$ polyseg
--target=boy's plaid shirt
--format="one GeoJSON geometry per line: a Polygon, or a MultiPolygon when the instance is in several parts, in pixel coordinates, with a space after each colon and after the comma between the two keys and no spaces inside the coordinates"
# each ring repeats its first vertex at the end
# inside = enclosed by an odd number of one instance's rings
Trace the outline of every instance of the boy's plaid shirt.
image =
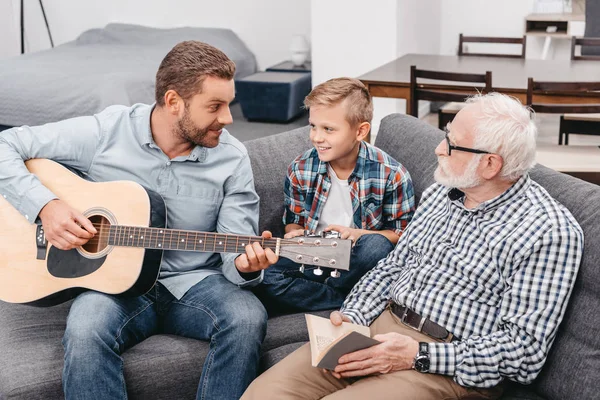
{"type": "MultiPolygon", "coordinates": [[[[385,152],[365,142],[361,142],[356,166],[349,178],[354,228],[370,230],[379,230],[390,229],[401,235],[414,213],[415,205],[413,184],[408,172],[404,167],[385,152]]],[[[317,151],[313,148],[297,158],[290,164],[284,186],[285,204],[283,219],[284,224],[297,224],[312,232],[317,229],[319,216],[327,199],[332,182],[327,171],[327,163],[319,160],[317,151]]]]}

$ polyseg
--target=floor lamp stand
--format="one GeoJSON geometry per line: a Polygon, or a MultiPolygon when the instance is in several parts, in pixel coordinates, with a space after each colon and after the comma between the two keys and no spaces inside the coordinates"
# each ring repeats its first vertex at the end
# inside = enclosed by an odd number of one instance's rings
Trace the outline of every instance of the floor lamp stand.
{"type": "MultiPolygon", "coordinates": [[[[21,46],[21,54],[25,54],[25,49],[24,26],[24,0],[21,0],[20,3],[21,8],[20,11],[20,24],[21,46]]],[[[42,13],[45,23],[50,41],[51,47],[54,47],[53,39],[51,33],[46,15],[42,0],[39,0],[39,2],[42,13]]]]}

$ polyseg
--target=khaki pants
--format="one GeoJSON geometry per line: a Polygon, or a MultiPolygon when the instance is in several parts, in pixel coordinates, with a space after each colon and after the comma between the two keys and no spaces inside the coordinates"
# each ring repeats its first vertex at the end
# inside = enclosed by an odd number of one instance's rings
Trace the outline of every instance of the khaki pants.
{"type": "MultiPolygon", "coordinates": [[[[368,400],[406,399],[410,400],[451,399],[497,399],[502,393],[501,385],[491,389],[464,388],[456,383],[448,376],[420,373],[414,370],[401,371],[357,379],[337,379],[330,374],[311,366],[310,346],[306,344],[258,377],[249,387],[242,397],[243,400],[287,399],[368,400]]],[[[435,340],[399,322],[395,315],[386,309],[374,322],[371,326],[371,335],[393,332],[404,334],[422,342],[431,342],[435,340]]]]}

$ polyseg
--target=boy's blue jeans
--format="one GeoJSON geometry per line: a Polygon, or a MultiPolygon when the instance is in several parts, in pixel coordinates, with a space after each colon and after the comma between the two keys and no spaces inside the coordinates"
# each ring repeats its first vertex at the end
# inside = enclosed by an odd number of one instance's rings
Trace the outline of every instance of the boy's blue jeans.
{"type": "Polygon", "coordinates": [[[340,271],[341,275],[338,279],[330,276],[330,269],[324,268],[322,276],[313,275],[314,266],[305,265],[305,273],[300,273],[300,264],[285,258],[280,258],[278,262],[265,270],[263,282],[255,289],[255,293],[261,300],[270,314],[276,314],[288,312],[311,311],[334,309],[339,309],[347,295],[360,278],[374,267],[380,259],[384,258],[393,250],[394,246],[386,237],[380,234],[367,234],[361,236],[356,242],[352,249],[349,271],[340,271]]]}
{"type": "Polygon", "coordinates": [[[178,301],[160,282],[154,286],[149,293],[139,297],[126,299],[91,291],[79,295],[71,307],[63,340],[65,359],[63,375],[63,387],[66,399],[127,399],[127,394],[121,354],[128,348],[156,333],[165,333],[209,341],[210,345],[204,364],[197,392],[197,399],[239,399],[246,388],[257,375],[260,347],[266,333],[267,315],[263,306],[251,291],[239,288],[221,275],[211,275],[195,285],[178,301]]]}

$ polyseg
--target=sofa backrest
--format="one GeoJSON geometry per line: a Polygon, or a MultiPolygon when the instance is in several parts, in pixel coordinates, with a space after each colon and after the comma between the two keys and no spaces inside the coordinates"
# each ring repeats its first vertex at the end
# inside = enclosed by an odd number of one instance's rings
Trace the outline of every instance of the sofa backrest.
{"type": "Polygon", "coordinates": [[[248,150],[251,161],[255,183],[255,187],[260,199],[259,231],[270,230],[275,237],[282,237],[284,232],[282,223],[284,194],[283,193],[284,181],[289,164],[298,156],[311,147],[309,136],[309,127],[307,126],[287,132],[245,142],[244,144],[248,150]]]}
{"type": "MultiPolygon", "coordinates": [[[[600,396],[598,381],[600,377],[600,187],[538,165],[531,172],[531,177],[542,186],[557,200],[569,209],[584,230],[584,254],[573,292],[564,318],[553,346],[542,372],[530,388],[543,397],[550,399],[594,399],[600,396]]],[[[375,144],[387,152],[407,168],[413,180],[417,201],[421,196],[423,190],[434,182],[433,175],[437,165],[434,149],[443,138],[443,132],[413,117],[394,113],[382,120],[375,144]]]]}

